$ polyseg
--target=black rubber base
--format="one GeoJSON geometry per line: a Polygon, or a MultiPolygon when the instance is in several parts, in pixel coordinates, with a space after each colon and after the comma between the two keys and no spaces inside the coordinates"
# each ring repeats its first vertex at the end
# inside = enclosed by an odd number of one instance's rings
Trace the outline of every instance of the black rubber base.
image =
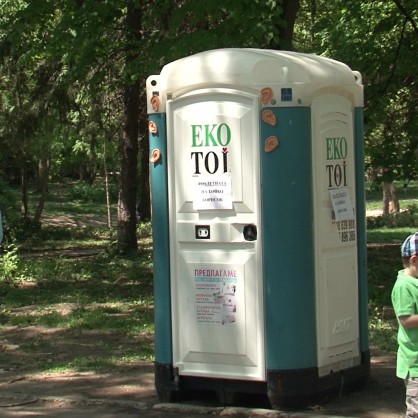
{"type": "Polygon", "coordinates": [[[175,402],[196,391],[211,391],[216,393],[219,402],[226,405],[234,405],[246,398],[245,394],[264,395],[273,409],[278,409],[300,407],[341,395],[347,392],[359,389],[367,383],[370,373],[370,352],[362,353],[362,360],[360,365],[321,377],[319,377],[317,368],[310,368],[294,370],[267,370],[267,382],[184,376],[175,375],[172,365],[155,363],[155,385],[160,402],[175,402]]]}
{"type": "Polygon", "coordinates": [[[365,386],[368,381],[370,374],[370,351],[362,353],[362,360],[359,365],[320,377],[316,368],[311,368],[299,370],[291,370],[281,371],[269,370],[267,378],[268,384],[267,395],[271,405],[274,409],[286,407],[291,408],[310,404],[313,402],[325,401],[348,392],[360,389],[365,386]]]}

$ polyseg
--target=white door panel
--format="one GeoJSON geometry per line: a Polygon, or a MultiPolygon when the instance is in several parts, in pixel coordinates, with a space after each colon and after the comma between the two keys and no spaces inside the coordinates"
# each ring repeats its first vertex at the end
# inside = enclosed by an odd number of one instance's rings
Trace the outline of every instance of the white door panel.
{"type": "Polygon", "coordinates": [[[258,96],[227,90],[205,90],[168,102],[168,148],[170,223],[170,246],[171,268],[174,366],[184,375],[265,380],[263,293],[261,242],[260,237],[250,241],[244,232],[248,226],[259,232],[260,200],[258,100],[258,96]]]}

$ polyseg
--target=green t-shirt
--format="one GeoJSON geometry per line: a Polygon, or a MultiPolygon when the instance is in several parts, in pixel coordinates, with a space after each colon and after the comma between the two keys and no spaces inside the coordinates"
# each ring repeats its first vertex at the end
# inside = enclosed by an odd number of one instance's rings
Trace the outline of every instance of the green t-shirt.
{"type": "MultiPolygon", "coordinates": [[[[397,377],[404,379],[409,375],[411,377],[418,377],[418,328],[405,329],[400,323],[398,318],[399,327],[397,339],[398,339],[397,368],[396,373],[397,377]]],[[[418,314],[418,279],[406,274],[404,270],[398,271],[398,276],[392,291],[392,303],[397,317],[418,314]]]]}

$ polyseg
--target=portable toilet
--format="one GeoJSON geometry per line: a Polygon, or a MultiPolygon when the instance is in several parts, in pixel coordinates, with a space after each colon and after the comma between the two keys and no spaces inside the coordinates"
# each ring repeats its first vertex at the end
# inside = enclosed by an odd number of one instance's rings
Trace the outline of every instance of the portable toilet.
{"type": "Polygon", "coordinates": [[[173,401],[179,393],[197,389],[214,390],[223,403],[233,403],[236,393],[266,394],[273,408],[303,403],[364,384],[369,376],[370,356],[368,347],[363,134],[363,89],[361,76],[342,63],[319,56],[284,51],[249,49],[219,49],[193,55],[165,65],[160,74],[147,78],[154,257],[156,388],[161,401],[173,401]]]}

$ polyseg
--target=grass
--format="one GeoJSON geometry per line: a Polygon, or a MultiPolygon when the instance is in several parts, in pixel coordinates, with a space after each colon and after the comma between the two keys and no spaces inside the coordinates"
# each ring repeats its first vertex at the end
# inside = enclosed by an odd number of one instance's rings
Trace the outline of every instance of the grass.
{"type": "Polygon", "coordinates": [[[374,351],[389,353],[395,353],[397,349],[397,332],[398,327],[396,319],[391,318],[385,318],[382,314],[382,310],[377,307],[375,307],[369,311],[369,336],[370,344],[374,351]]]}
{"type": "Polygon", "coordinates": [[[153,359],[153,300],[152,267],[148,242],[138,254],[130,257],[119,257],[103,254],[85,259],[49,258],[36,256],[21,259],[19,271],[24,272],[25,280],[16,287],[0,283],[0,296],[2,303],[0,310],[0,332],[14,348],[0,354],[0,361],[3,365],[28,371],[86,370],[107,371],[125,370],[133,365],[153,359]],[[47,363],[42,357],[41,352],[61,354],[48,356],[47,363]]]}
{"type": "MultiPolygon", "coordinates": [[[[411,204],[418,204],[418,187],[416,183],[411,183],[405,188],[401,182],[395,182],[395,185],[398,191],[398,197],[401,201],[404,208],[411,204]]],[[[366,186],[366,192],[367,210],[381,210],[383,206],[383,194],[381,186],[377,187],[373,184],[367,183],[366,186]]]]}
{"type": "Polygon", "coordinates": [[[67,226],[59,226],[43,225],[41,229],[30,235],[21,243],[20,248],[23,251],[27,250],[31,252],[42,250],[52,250],[59,249],[63,250],[73,248],[100,248],[107,247],[111,239],[113,238],[113,234],[107,226],[85,226],[81,227],[67,226]]]}
{"type": "MultiPolygon", "coordinates": [[[[398,215],[388,215],[368,220],[367,240],[369,244],[367,257],[368,261],[368,286],[369,308],[369,337],[371,346],[379,351],[395,353],[397,349],[397,343],[396,338],[398,325],[391,308],[391,293],[393,285],[396,279],[398,270],[402,269],[400,254],[400,246],[406,236],[418,230],[417,216],[418,206],[418,187],[415,182],[410,184],[405,189],[402,183],[395,183],[398,190],[398,196],[402,212],[398,215]]],[[[366,185],[366,210],[383,210],[383,193],[381,188],[376,188],[371,185],[366,185]]]]}
{"type": "Polygon", "coordinates": [[[386,314],[385,312],[391,312],[391,294],[392,288],[397,276],[397,273],[402,267],[400,260],[400,255],[399,244],[394,245],[379,245],[369,246],[367,255],[369,312],[369,333],[370,345],[375,349],[385,352],[396,352],[397,348],[396,336],[397,330],[397,324],[393,314],[386,314]]]}
{"type": "MultiPolygon", "coordinates": [[[[16,286],[0,282],[0,365],[18,370],[58,372],[71,370],[116,372],[123,370],[130,370],[142,362],[153,360],[153,299],[151,226],[145,223],[138,226],[138,239],[140,251],[128,257],[117,256],[112,249],[113,233],[104,225],[89,225],[81,227],[50,224],[24,235],[24,239],[19,242],[18,263],[15,270],[16,286]],[[77,249],[84,253],[78,257],[70,254],[70,250],[77,249]]],[[[415,230],[415,226],[396,226],[385,220],[381,226],[375,225],[367,230],[368,253],[370,344],[381,351],[396,352],[396,320],[385,316],[385,309],[391,306],[390,293],[400,265],[399,245],[407,235],[415,230]]],[[[51,186],[44,213],[49,217],[66,215],[80,220],[85,215],[106,218],[105,205],[94,200],[103,196],[89,186],[68,184],[51,186]]],[[[405,191],[399,190],[402,208],[416,203],[418,188],[411,184],[405,191]]],[[[367,209],[382,209],[382,192],[367,188],[367,209]]],[[[31,196],[32,206],[37,201],[34,192],[31,196]]]]}
{"type": "MultiPolygon", "coordinates": [[[[0,364],[4,367],[25,371],[62,371],[66,370],[115,371],[131,369],[142,362],[153,360],[153,301],[151,228],[149,224],[141,224],[138,228],[139,251],[129,256],[119,256],[113,249],[114,234],[106,225],[106,210],[102,186],[97,190],[89,185],[70,184],[51,186],[44,212],[45,218],[53,221],[35,229],[22,227],[21,239],[17,242],[18,252],[17,262],[12,258],[11,269],[14,276],[13,285],[0,281],[0,364]],[[76,219],[82,226],[76,227],[54,221],[54,217],[61,219],[76,219]],[[99,223],[90,223],[92,218],[103,220],[99,223]]],[[[37,195],[33,191],[30,195],[30,208],[34,208],[37,202],[37,195]]]]}
{"type": "Polygon", "coordinates": [[[387,243],[387,244],[391,243],[400,245],[407,236],[416,231],[416,229],[412,227],[399,227],[395,228],[381,227],[383,228],[369,229],[367,232],[367,242],[370,243],[387,243]]]}

